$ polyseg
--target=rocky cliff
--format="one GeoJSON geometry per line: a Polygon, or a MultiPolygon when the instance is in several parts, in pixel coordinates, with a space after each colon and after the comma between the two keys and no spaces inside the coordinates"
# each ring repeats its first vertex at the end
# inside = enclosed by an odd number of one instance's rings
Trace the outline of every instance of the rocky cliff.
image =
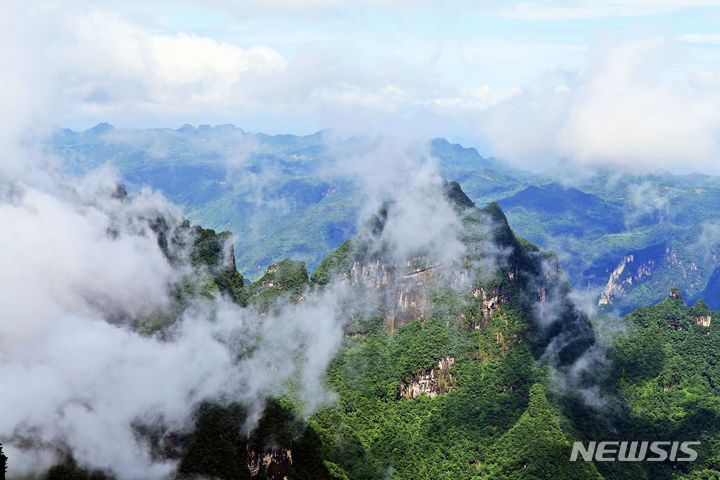
{"type": "Polygon", "coordinates": [[[598,306],[623,312],[638,304],[650,304],[659,301],[667,290],[674,285],[681,285],[684,293],[691,298],[700,297],[708,282],[709,270],[697,262],[681,247],[669,242],[656,245],[626,254],[617,263],[608,273],[607,282],[598,300],[598,306]]]}

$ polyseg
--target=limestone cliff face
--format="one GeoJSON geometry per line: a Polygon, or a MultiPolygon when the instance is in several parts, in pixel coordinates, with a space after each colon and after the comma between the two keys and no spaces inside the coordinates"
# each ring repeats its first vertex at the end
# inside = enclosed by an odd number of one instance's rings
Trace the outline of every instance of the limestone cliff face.
{"type": "MultiPolygon", "coordinates": [[[[357,288],[346,309],[350,317],[360,318],[360,324],[366,314],[383,317],[386,331],[392,334],[405,324],[428,318],[432,311],[434,295],[449,287],[460,293],[458,303],[474,297],[475,304],[464,303],[468,310],[457,312],[459,323],[481,331],[495,313],[511,303],[513,309],[526,313],[532,349],[540,355],[551,342],[556,352],[551,361],[560,366],[569,365],[594,343],[594,334],[586,317],[578,313],[567,297],[556,258],[513,233],[501,208],[493,203],[481,209],[475,208],[471,202],[455,203],[464,228],[459,238],[465,248],[460,256],[444,264],[418,254],[412,258],[401,260],[393,258],[394,250],[381,238],[391,205],[383,206],[370,225],[368,232],[342,245],[324,260],[312,277],[315,285],[321,288],[333,278],[357,288]],[[545,309],[535,307],[546,304],[552,307],[545,309]]],[[[433,383],[431,377],[409,380],[402,394],[412,396],[414,391],[422,392],[426,383],[433,383]]],[[[366,326],[353,324],[346,332],[347,336],[360,338],[367,334],[366,326]]],[[[499,335],[497,340],[504,350],[514,342],[515,338],[499,335]]]]}
{"type": "MultiPolygon", "coordinates": [[[[700,290],[705,282],[703,278],[703,274],[695,262],[684,260],[678,250],[670,244],[661,244],[624,255],[610,273],[606,284],[598,300],[598,305],[602,306],[617,305],[621,306],[628,302],[633,303],[638,301],[633,299],[638,296],[643,289],[652,291],[663,292],[672,285],[681,284],[686,292],[694,294],[700,290]]],[[[658,293],[655,298],[644,300],[657,301],[662,294],[658,293]]]]}
{"type": "Polygon", "coordinates": [[[712,319],[712,316],[708,314],[709,315],[700,315],[691,317],[692,320],[698,325],[704,327],[710,327],[712,319]]]}
{"type": "Polygon", "coordinates": [[[411,399],[415,399],[423,395],[434,397],[440,394],[448,392],[455,384],[454,376],[449,372],[451,368],[455,363],[455,358],[450,356],[445,356],[440,359],[436,367],[414,375],[408,375],[400,385],[400,389],[398,394],[399,398],[411,399]]]}
{"type": "Polygon", "coordinates": [[[623,295],[628,287],[632,286],[633,282],[641,280],[645,276],[651,276],[655,261],[649,260],[641,265],[637,266],[635,274],[631,273],[631,269],[635,260],[633,255],[626,255],[620,262],[611,273],[607,283],[602,293],[598,302],[599,305],[610,305],[616,297],[623,295]]]}
{"type": "Polygon", "coordinates": [[[490,288],[482,287],[476,288],[473,292],[473,297],[477,299],[481,308],[481,321],[471,323],[471,327],[475,329],[480,329],[491,316],[504,304],[508,301],[509,295],[505,288],[501,285],[490,288]]]}
{"type": "Polygon", "coordinates": [[[269,480],[289,480],[288,472],[293,462],[291,450],[286,448],[277,448],[264,451],[257,451],[248,445],[247,449],[248,467],[250,474],[252,480],[266,479],[269,480]]]}
{"type": "Polygon", "coordinates": [[[432,264],[426,257],[416,257],[400,265],[378,259],[367,261],[355,260],[345,276],[345,282],[353,286],[369,289],[379,293],[379,311],[385,318],[386,330],[391,333],[403,325],[417,319],[426,318],[431,305],[430,293],[433,287],[438,285],[442,281],[454,286],[459,286],[468,282],[469,277],[467,271],[463,270],[453,271],[450,278],[443,278],[447,271],[442,264],[432,264]]]}

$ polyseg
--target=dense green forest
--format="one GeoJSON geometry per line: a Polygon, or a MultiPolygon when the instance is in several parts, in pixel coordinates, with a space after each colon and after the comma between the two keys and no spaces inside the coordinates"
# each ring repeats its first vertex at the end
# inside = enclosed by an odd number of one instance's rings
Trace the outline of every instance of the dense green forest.
{"type": "Polygon", "coordinates": [[[583,437],[590,439],[621,439],[633,440],[650,439],[670,441],[700,441],[697,461],[692,463],[668,462],[637,464],[634,469],[625,464],[602,464],[602,471],[606,478],[682,478],[703,479],[720,478],[720,330],[717,323],[718,313],[709,311],[702,299],[691,306],[687,305],[677,289],[672,289],[668,297],[656,305],[638,309],[623,318],[624,331],[616,335],[609,351],[609,368],[602,382],[608,404],[595,416],[576,405],[566,405],[566,410],[583,437]]]}
{"type": "MultiPolygon", "coordinates": [[[[568,300],[569,288],[557,273],[556,258],[513,234],[499,205],[477,209],[456,184],[447,184],[445,192],[463,220],[468,254],[462,267],[472,272],[489,254],[479,247],[489,240],[502,247],[503,260],[492,275],[476,275],[462,288],[450,288],[436,277],[432,266],[400,274],[371,239],[355,238],[343,243],[309,275],[303,262],[284,260],[270,266],[259,280],[247,284],[232,262],[223,261],[228,235],[184,224],[180,232],[170,232],[157,222],[160,246],[188,242],[194,273],[178,282],[175,308],[179,310],[193,297],[225,295],[237,304],[263,312],[287,302],[298,302],[329,287],[336,280],[351,282],[364,265],[381,265],[389,281],[376,288],[425,299],[426,308],[403,310],[391,302],[365,311],[349,310],[343,344],[327,371],[325,381],[337,400],[306,416],[292,393],[269,399],[258,423],[247,432],[248,412],[243,405],[225,402],[203,404],[196,413],[194,428],[156,442],[156,455],[178,461],[178,478],[261,479],[558,479],[720,479],[720,340],[716,316],[701,300],[689,308],[676,289],[658,305],[639,309],[616,322],[600,343],[600,319],[595,325],[568,300]],[[701,440],[697,462],[623,463],[569,462],[573,440],[701,440]],[[568,378],[586,358],[589,366],[571,386],[597,393],[599,400],[591,405],[582,395],[558,385],[558,378],[568,378]],[[537,321],[537,305],[554,305],[554,320],[545,326],[537,321]],[[490,218],[495,226],[491,232],[479,231],[474,227],[490,218]],[[590,357],[600,350],[599,360],[590,357]]],[[[69,455],[65,462],[50,469],[46,479],[103,479],[104,473],[84,471],[69,455]]],[[[165,328],[171,318],[147,319],[141,326],[151,333],[165,328]]],[[[379,212],[372,232],[381,232],[388,212],[379,212]]],[[[376,277],[357,281],[356,289],[375,288],[376,277]]]]}

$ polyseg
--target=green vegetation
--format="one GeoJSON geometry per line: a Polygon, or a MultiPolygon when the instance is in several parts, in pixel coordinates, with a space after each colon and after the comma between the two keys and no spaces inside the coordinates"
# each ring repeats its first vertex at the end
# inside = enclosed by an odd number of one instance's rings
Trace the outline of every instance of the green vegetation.
{"type": "Polygon", "coordinates": [[[285,259],[269,266],[264,276],[257,281],[249,285],[248,290],[248,296],[250,303],[258,306],[262,309],[267,309],[280,298],[289,298],[296,301],[300,298],[309,282],[308,274],[304,262],[285,259]]]}
{"type": "Polygon", "coordinates": [[[352,243],[349,239],[342,244],[325,258],[311,275],[310,280],[313,285],[325,285],[329,283],[333,276],[348,269],[351,256],[352,243]]]}
{"type": "MultiPolygon", "coordinates": [[[[354,234],[363,199],[358,182],[335,168],[341,160],[337,152],[363,153],[374,143],[367,139],[335,139],[338,148],[328,149],[321,132],[308,136],[251,134],[231,125],[193,127],[184,125],[181,129],[124,130],[104,125],[83,132],[59,131],[47,148],[64,159],[72,172],[82,172],[110,161],[133,189],[148,184],[187,209],[194,222],[233,232],[238,268],[248,279],[257,280],[269,265],[285,257],[303,261],[314,270],[326,255],[354,234]],[[235,160],[238,151],[246,152],[240,165],[235,160]]],[[[514,230],[542,248],[555,251],[575,288],[602,287],[624,256],[636,256],[634,265],[626,270],[624,279],[634,277],[613,300],[613,309],[625,312],[660,301],[669,287],[676,283],[689,298],[704,298],[712,308],[720,308],[720,276],[716,259],[720,252],[717,246],[700,246],[703,223],[713,223],[720,206],[720,183],[716,176],[651,174],[640,175],[605,171],[574,181],[574,188],[561,185],[543,176],[521,171],[495,159],[482,157],[477,151],[439,138],[428,142],[443,178],[457,182],[467,194],[454,199],[467,205],[500,202],[514,230]],[[667,244],[675,255],[655,251],[641,262],[636,259],[648,248],[667,244]],[[639,269],[653,274],[638,276],[639,269]]],[[[449,197],[455,193],[450,182],[449,197]]]]}
{"type": "Polygon", "coordinates": [[[191,436],[185,440],[187,452],[182,459],[178,468],[179,478],[191,478],[195,475],[201,474],[218,478],[229,478],[241,480],[251,478],[248,466],[246,439],[242,431],[242,427],[248,417],[245,409],[238,405],[223,406],[204,403],[198,411],[194,430],[191,436]]]}
{"type": "Polygon", "coordinates": [[[5,456],[3,451],[2,449],[2,445],[0,442],[0,473],[2,473],[2,479],[4,480],[7,469],[7,456],[5,456]]]}
{"type": "MultiPolygon", "coordinates": [[[[179,461],[178,478],[271,479],[286,477],[294,480],[391,478],[395,480],[596,479],[720,479],[720,317],[702,300],[688,308],[679,289],[653,307],[641,308],[625,316],[623,333],[614,337],[607,354],[612,368],[584,374],[602,398],[599,411],[555,388],[545,349],[552,344],[557,360],[552,366],[560,375],[593,345],[595,337],[587,318],[576,311],[567,298],[568,289],[542,267],[557,264],[557,259],[513,232],[498,202],[478,210],[457,184],[449,183],[445,191],[462,216],[466,231],[463,239],[472,248],[489,240],[507,255],[492,276],[482,275],[463,292],[439,286],[427,286],[428,309],[387,328],[388,309],[372,309],[347,318],[344,341],[323,379],[338,400],[307,417],[292,395],[269,399],[258,418],[236,403],[206,403],[198,409],[191,431],[172,433],[170,450],[153,453],[179,461]],[[571,443],[576,440],[701,440],[698,462],[618,463],[569,462],[571,443]],[[532,313],[541,292],[556,311],[557,322],[542,328],[532,321],[532,313]],[[476,228],[486,216],[495,221],[493,231],[476,228]],[[492,309],[482,302],[493,296],[492,309]]],[[[140,329],[149,334],[167,327],[193,298],[227,296],[241,306],[251,305],[265,312],[288,301],[300,301],[312,288],[327,285],[334,276],[346,276],[353,263],[365,261],[368,250],[355,239],[343,243],[322,261],[310,277],[305,262],[287,259],[272,263],[261,278],[247,285],[236,267],[228,233],[184,225],[175,233],[160,219],[155,226],[161,247],[173,262],[174,246],[189,250],[192,272],[177,283],[174,309],[140,320],[140,329]]],[[[69,458],[49,471],[47,479],[105,480],[103,473],[85,471],[69,458]]],[[[466,266],[483,265],[489,253],[470,248],[466,266]]],[[[382,230],[390,205],[385,205],[374,220],[374,234],[382,230]]],[[[380,252],[372,260],[383,261],[380,252]]]]}
{"type": "Polygon", "coordinates": [[[488,451],[484,458],[480,462],[480,478],[489,480],[522,479],[541,479],[574,480],[578,479],[597,480],[602,479],[593,463],[579,462],[569,462],[572,442],[566,433],[560,428],[559,415],[547,399],[544,388],[539,384],[534,384],[531,389],[528,407],[518,420],[488,451]]]}
{"type": "Polygon", "coordinates": [[[631,477],[628,469],[621,469],[618,465],[597,464],[606,479],[640,478],[646,479],[695,478],[720,478],[720,333],[717,312],[710,312],[704,302],[699,301],[692,307],[687,307],[677,288],[673,289],[669,297],[652,307],[641,308],[624,317],[626,332],[617,336],[609,352],[612,368],[604,385],[608,399],[604,421],[589,418],[570,407],[566,410],[587,439],[658,440],[701,441],[697,462],[687,463],[679,462],[641,463],[631,477]],[[709,327],[698,324],[706,314],[713,318],[709,327]]]}
{"type": "MultiPolygon", "coordinates": [[[[533,360],[527,348],[511,348],[506,351],[499,345],[496,354],[481,352],[482,339],[480,332],[456,328],[439,319],[414,322],[402,327],[393,336],[379,329],[358,340],[351,340],[333,363],[328,373],[330,387],[339,394],[337,405],[317,413],[311,421],[320,435],[329,459],[350,478],[380,478],[389,472],[395,479],[442,479],[471,478],[478,473],[475,464],[484,446],[488,445],[517,418],[517,412],[526,405],[529,386],[536,377],[533,360]],[[432,397],[423,395],[415,399],[399,398],[400,385],[431,368],[438,368],[438,361],[444,357],[453,357],[456,363],[449,369],[455,384],[448,392],[432,397]],[[355,444],[353,455],[344,454],[343,444],[355,444]],[[336,431],[344,432],[343,436],[334,435],[336,431]]],[[[496,328],[502,329],[506,321],[499,319],[496,328]]]]}
{"type": "Polygon", "coordinates": [[[320,480],[332,478],[318,451],[320,443],[312,427],[297,419],[288,405],[273,400],[266,405],[258,423],[249,434],[243,430],[249,418],[246,409],[236,404],[225,406],[205,404],[198,411],[195,430],[185,441],[187,451],[180,463],[178,470],[179,478],[195,478],[199,475],[223,479],[280,478],[276,473],[281,471],[290,478],[302,480],[320,480]],[[255,466],[258,470],[251,476],[251,465],[255,466]],[[264,457],[273,459],[267,463],[264,457]]]}
{"type": "Polygon", "coordinates": [[[218,292],[228,295],[234,302],[243,305],[247,303],[246,295],[244,291],[244,278],[236,269],[234,251],[232,247],[232,235],[228,232],[217,233],[211,229],[207,229],[197,226],[192,229],[192,245],[190,253],[190,261],[195,268],[206,269],[210,277],[201,288],[201,294],[212,297],[218,292]]]}
{"type": "MultiPolygon", "coordinates": [[[[534,279],[541,271],[540,262],[546,259],[535,246],[513,234],[500,207],[495,204],[479,211],[449,183],[447,191],[462,214],[468,233],[464,240],[469,244],[491,240],[509,252],[508,260],[493,278],[481,280],[475,287],[503,293],[495,311],[487,313],[470,292],[429,286],[430,307],[424,314],[400,323],[390,330],[381,312],[368,311],[348,320],[345,342],[325,374],[328,388],[337,393],[337,401],[303,420],[297,415],[294,398],[272,399],[250,435],[242,434],[249,417],[240,405],[207,404],[199,410],[194,431],[185,441],[180,466],[181,476],[200,474],[221,478],[248,478],[254,468],[266,468],[268,478],[274,478],[271,469],[278,468],[293,479],[380,479],[472,479],[491,478],[498,472],[507,472],[507,478],[529,478],[547,468],[566,479],[578,472],[597,474],[592,465],[567,465],[568,447],[572,433],[561,426],[566,422],[546,398],[541,387],[533,385],[547,380],[539,358],[541,351],[539,334],[531,319],[527,293],[535,290],[534,279]],[[535,428],[541,428],[536,442],[521,445],[522,451],[516,451],[522,437],[535,428]],[[487,215],[497,224],[491,233],[473,229],[487,215]],[[257,467],[257,452],[272,460],[263,467],[257,467]],[[512,471],[522,464],[529,476],[512,476],[512,471]]],[[[309,284],[324,286],[335,276],[344,276],[355,261],[365,262],[366,249],[354,242],[346,242],[328,256],[309,278],[303,262],[284,260],[270,266],[263,277],[243,289],[250,303],[264,309],[304,294],[309,284]]],[[[218,251],[213,235],[206,234],[198,257],[213,265],[218,251]]],[[[384,228],[382,211],[375,230],[384,228]]]]}

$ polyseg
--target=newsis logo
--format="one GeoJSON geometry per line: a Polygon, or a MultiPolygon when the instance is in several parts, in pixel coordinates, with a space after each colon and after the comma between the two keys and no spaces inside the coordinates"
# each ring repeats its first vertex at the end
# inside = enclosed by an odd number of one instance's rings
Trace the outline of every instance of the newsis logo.
{"type": "Polygon", "coordinates": [[[580,456],[584,461],[611,462],[615,461],[624,462],[661,462],[666,461],[691,462],[696,460],[698,455],[696,450],[691,447],[702,443],[698,441],[673,442],[667,441],[603,441],[599,442],[591,441],[586,444],[582,442],[574,442],[570,458],[572,462],[577,461],[580,456]]]}

